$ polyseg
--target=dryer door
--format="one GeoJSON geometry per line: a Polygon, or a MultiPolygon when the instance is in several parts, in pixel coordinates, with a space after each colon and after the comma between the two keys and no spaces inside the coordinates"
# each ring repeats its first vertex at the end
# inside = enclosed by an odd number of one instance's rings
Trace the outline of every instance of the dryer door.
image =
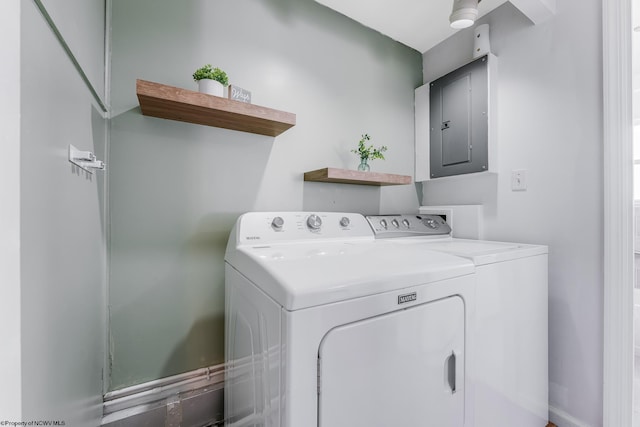
{"type": "Polygon", "coordinates": [[[464,302],[459,296],[443,299],[335,328],[324,337],[319,350],[318,425],[322,427],[373,427],[377,426],[428,427],[463,427],[464,421],[464,302]]]}

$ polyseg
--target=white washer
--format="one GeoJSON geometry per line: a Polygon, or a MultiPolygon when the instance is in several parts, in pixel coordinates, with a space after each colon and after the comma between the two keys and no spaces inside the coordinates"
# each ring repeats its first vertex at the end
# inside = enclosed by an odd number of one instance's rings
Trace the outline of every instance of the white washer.
{"type": "Polygon", "coordinates": [[[473,351],[469,334],[474,314],[474,265],[468,260],[447,254],[376,238],[363,215],[348,213],[282,213],[248,213],[239,218],[231,234],[225,258],[226,288],[226,338],[225,420],[227,426],[330,427],[412,426],[425,425],[452,427],[470,426],[473,414],[470,356],[473,351]]]}
{"type": "Polygon", "coordinates": [[[409,215],[383,215],[367,217],[378,238],[405,244],[418,250],[428,249],[458,256],[471,260],[476,266],[476,295],[475,320],[471,331],[476,349],[473,361],[474,405],[474,427],[542,427],[548,422],[548,250],[547,246],[452,238],[450,225],[439,215],[413,214],[409,215]]]}

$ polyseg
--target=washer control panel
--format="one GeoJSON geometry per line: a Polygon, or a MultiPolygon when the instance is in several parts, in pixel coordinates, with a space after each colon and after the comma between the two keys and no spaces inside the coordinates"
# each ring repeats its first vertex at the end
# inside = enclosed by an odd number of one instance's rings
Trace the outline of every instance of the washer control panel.
{"type": "Polygon", "coordinates": [[[437,215],[417,214],[402,214],[398,215],[371,215],[366,217],[377,238],[403,237],[414,236],[445,236],[451,234],[451,229],[442,216],[437,215]]]}
{"type": "Polygon", "coordinates": [[[321,212],[250,212],[241,216],[236,223],[236,240],[241,243],[258,245],[289,241],[297,241],[323,239],[356,239],[367,238],[373,240],[374,236],[368,222],[361,214],[353,213],[321,212]]]}

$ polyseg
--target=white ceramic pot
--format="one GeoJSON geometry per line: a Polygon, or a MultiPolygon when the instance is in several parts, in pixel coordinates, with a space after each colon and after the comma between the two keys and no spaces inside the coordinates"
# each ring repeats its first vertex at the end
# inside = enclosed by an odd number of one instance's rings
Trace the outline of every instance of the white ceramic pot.
{"type": "Polygon", "coordinates": [[[222,97],[224,89],[223,85],[219,82],[214,80],[208,79],[200,79],[198,83],[199,92],[222,97]]]}

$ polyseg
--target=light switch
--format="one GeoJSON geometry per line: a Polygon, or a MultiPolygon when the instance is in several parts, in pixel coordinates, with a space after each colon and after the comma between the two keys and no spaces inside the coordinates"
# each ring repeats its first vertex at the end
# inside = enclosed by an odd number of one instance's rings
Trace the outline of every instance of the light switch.
{"type": "Polygon", "coordinates": [[[511,185],[512,191],[527,191],[526,170],[513,170],[511,173],[511,185]]]}

